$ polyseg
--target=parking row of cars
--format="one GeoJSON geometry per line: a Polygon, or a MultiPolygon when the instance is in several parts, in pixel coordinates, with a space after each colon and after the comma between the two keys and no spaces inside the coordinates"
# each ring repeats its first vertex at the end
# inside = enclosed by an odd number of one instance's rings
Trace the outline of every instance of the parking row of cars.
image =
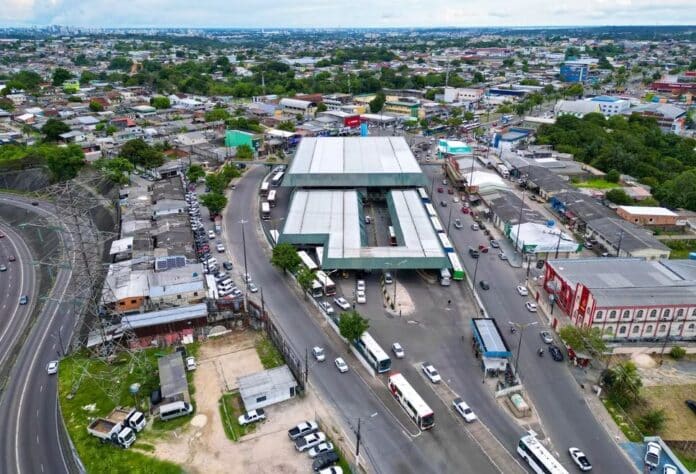
{"type": "Polygon", "coordinates": [[[343,474],[342,468],[334,465],[339,461],[339,457],[332,442],[328,440],[326,435],[320,429],[316,421],[305,421],[288,430],[288,436],[295,444],[295,449],[299,452],[306,452],[313,461],[312,467],[314,472],[318,472],[321,474],[343,474]]]}

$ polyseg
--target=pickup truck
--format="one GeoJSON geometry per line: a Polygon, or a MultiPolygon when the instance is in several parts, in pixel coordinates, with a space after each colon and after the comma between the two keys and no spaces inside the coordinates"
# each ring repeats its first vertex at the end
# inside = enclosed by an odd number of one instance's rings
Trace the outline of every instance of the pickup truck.
{"type": "Polygon", "coordinates": [[[106,419],[117,423],[121,423],[123,426],[128,427],[137,432],[139,432],[143,430],[146,424],[146,419],[143,413],[133,408],[116,407],[110,414],[106,416],[106,419]]]}
{"type": "Polygon", "coordinates": [[[124,427],[121,423],[115,422],[102,418],[97,418],[88,425],[87,429],[88,433],[100,439],[102,443],[111,442],[125,449],[130,447],[135,441],[135,435],[132,429],[128,427],[124,427]]]}
{"type": "Polygon", "coordinates": [[[315,432],[295,440],[295,446],[297,451],[303,452],[325,441],[326,441],[326,435],[322,432],[315,432]]]}
{"type": "Polygon", "coordinates": [[[313,421],[305,421],[292,428],[288,432],[289,438],[292,440],[305,436],[318,430],[318,424],[313,421]]]}

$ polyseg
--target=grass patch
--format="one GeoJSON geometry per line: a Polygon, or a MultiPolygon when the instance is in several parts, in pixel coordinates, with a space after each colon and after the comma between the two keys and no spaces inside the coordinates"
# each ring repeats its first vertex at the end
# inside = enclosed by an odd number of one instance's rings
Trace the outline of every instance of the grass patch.
{"type": "Polygon", "coordinates": [[[607,190],[622,187],[618,184],[601,179],[592,179],[590,180],[582,181],[577,183],[573,183],[574,186],[580,188],[587,188],[603,190],[607,190]]]}
{"type": "MultiPolygon", "coordinates": [[[[80,457],[88,473],[159,474],[177,474],[184,471],[174,463],[159,460],[143,453],[154,451],[154,445],[142,441],[153,441],[160,435],[154,434],[170,431],[189,422],[190,416],[166,422],[156,421],[139,434],[132,448],[125,450],[110,444],[103,444],[96,438],[87,433],[86,427],[94,418],[107,415],[115,406],[136,406],[146,412],[148,394],[159,385],[157,370],[157,358],[170,352],[174,349],[149,349],[139,353],[140,357],[132,359],[125,353],[119,354],[111,364],[92,358],[85,352],[76,353],[61,360],[59,371],[59,400],[65,424],[80,457]],[[129,386],[134,383],[140,383],[141,387],[137,402],[129,392],[129,386]]],[[[195,354],[198,345],[187,345],[188,354],[195,354]]],[[[188,373],[187,378],[192,389],[192,374],[188,373]]]]}
{"type": "Polygon", "coordinates": [[[687,470],[691,472],[696,472],[696,457],[690,455],[682,451],[673,449],[673,451],[677,456],[687,470]]]}
{"type": "Polygon", "coordinates": [[[285,364],[284,358],[269,338],[264,336],[257,341],[255,347],[264,369],[271,369],[285,364]]]}
{"type": "Polygon", "coordinates": [[[643,437],[640,431],[633,427],[634,425],[631,419],[625,419],[627,418],[621,410],[621,409],[616,406],[608,398],[603,398],[602,401],[614,421],[628,439],[633,442],[638,442],[642,441],[643,437]]]}
{"type": "Polygon", "coordinates": [[[668,419],[663,430],[659,433],[664,439],[671,440],[691,440],[696,439],[696,423],[693,422],[694,415],[684,402],[687,399],[692,398],[696,392],[696,384],[688,384],[684,385],[647,386],[642,389],[641,394],[645,401],[648,409],[663,409],[668,419]]]}
{"type": "Polygon", "coordinates": [[[670,259],[684,259],[688,258],[690,252],[696,252],[696,240],[666,240],[662,242],[671,249],[670,259]]]}
{"type": "Polygon", "coordinates": [[[239,392],[235,391],[223,395],[218,402],[221,418],[226,436],[231,440],[236,442],[243,436],[248,433],[253,432],[256,428],[256,423],[242,426],[238,422],[238,417],[244,413],[243,404],[239,392]]]}

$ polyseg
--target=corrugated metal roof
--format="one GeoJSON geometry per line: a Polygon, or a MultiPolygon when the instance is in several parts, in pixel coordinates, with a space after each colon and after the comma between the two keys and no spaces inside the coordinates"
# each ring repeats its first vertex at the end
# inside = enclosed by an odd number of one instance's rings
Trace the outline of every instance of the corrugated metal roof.
{"type": "Polygon", "coordinates": [[[180,353],[176,352],[162,357],[158,359],[158,364],[162,398],[167,399],[188,392],[188,386],[182,356],[180,353]]]}

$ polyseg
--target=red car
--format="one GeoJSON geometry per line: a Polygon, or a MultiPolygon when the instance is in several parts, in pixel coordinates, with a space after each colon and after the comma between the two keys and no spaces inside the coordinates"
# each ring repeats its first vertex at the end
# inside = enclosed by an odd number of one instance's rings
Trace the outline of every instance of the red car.
{"type": "Polygon", "coordinates": [[[438,187],[437,190],[438,193],[443,193],[443,189],[442,187],[438,187]]]}
{"type": "Polygon", "coordinates": [[[488,253],[489,248],[482,244],[478,246],[479,250],[483,253],[488,253]]]}
{"type": "Polygon", "coordinates": [[[448,191],[448,195],[449,193],[450,195],[454,194],[454,191],[452,189],[448,189],[447,193],[448,191]]]}
{"type": "Polygon", "coordinates": [[[470,208],[465,206],[461,208],[461,212],[464,214],[469,214],[470,212],[470,208]]]}
{"type": "Polygon", "coordinates": [[[15,256],[11,255],[8,257],[8,261],[12,262],[16,261],[16,260],[15,256]]]}

